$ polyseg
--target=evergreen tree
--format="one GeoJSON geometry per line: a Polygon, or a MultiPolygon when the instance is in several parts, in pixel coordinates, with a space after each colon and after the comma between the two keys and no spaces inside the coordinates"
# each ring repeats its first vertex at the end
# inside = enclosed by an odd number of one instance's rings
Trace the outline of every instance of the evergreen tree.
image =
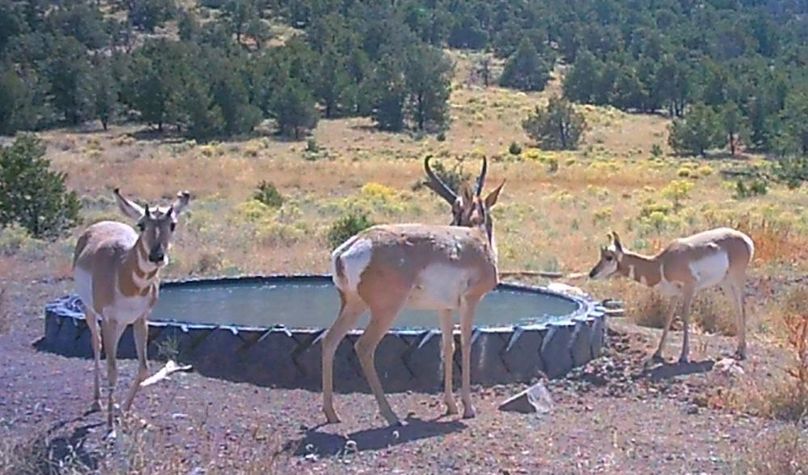
{"type": "Polygon", "coordinates": [[[740,109],[734,102],[729,102],[724,104],[720,111],[721,121],[723,128],[723,132],[730,149],[731,155],[735,158],[738,144],[747,140],[749,132],[747,122],[740,109]]]}
{"type": "Polygon", "coordinates": [[[400,65],[391,57],[386,57],[377,70],[372,85],[375,97],[372,115],[379,129],[389,131],[399,131],[403,129],[405,124],[405,114],[404,107],[407,94],[405,79],[400,65]]]}
{"type": "Polygon", "coordinates": [[[585,117],[580,113],[575,111],[571,103],[560,97],[551,97],[547,107],[536,107],[535,112],[522,122],[522,126],[527,135],[536,142],[544,150],[571,150],[577,148],[579,142],[586,127],[585,117]]]}
{"type": "Polygon", "coordinates": [[[37,238],[48,238],[57,236],[77,223],[79,218],[80,203],[75,192],[67,191],[65,184],[66,174],[50,170],[50,163],[45,157],[45,145],[33,135],[19,135],[11,146],[0,147],[0,227],[16,223],[26,228],[31,235],[37,238]]]}
{"type": "Polygon", "coordinates": [[[351,103],[351,99],[349,89],[351,85],[347,67],[339,53],[332,48],[328,48],[320,57],[318,67],[318,73],[314,79],[315,83],[315,93],[323,105],[325,117],[330,118],[340,113],[340,108],[345,106],[351,103]]]}
{"type": "Polygon", "coordinates": [[[669,129],[668,143],[678,154],[689,154],[705,156],[708,149],[722,146],[724,142],[724,135],[720,116],[711,108],[702,104],[694,104],[687,112],[683,118],[674,119],[669,129]]]}
{"type": "Polygon", "coordinates": [[[500,80],[500,84],[505,87],[509,87],[527,91],[535,91],[542,90],[548,81],[550,68],[544,61],[538,53],[535,47],[531,41],[525,38],[520,42],[519,46],[515,52],[508,60],[506,64],[500,80]]]}
{"type": "Polygon", "coordinates": [[[78,41],[71,37],[57,38],[53,46],[53,51],[46,63],[45,68],[54,107],[70,124],[78,124],[94,115],[94,104],[91,69],[87,53],[84,47],[78,41]]]}
{"type": "Polygon", "coordinates": [[[786,98],[785,105],[780,115],[780,122],[782,126],[777,146],[779,152],[786,154],[808,155],[808,84],[804,84],[802,88],[791,92],[786,98]]]}
{"type": "Polygon", "coordinates": [[[98,62],[93,68],[92,77],[95,117],[100,120],[104,130],[107,130],[109,122],[113,120],[119,107],[118,97],[119,91],[119,86],[114,74],[110,60],[105,59],[98,62]]]}
{"type": "Polygon", "coordinates": [[[453,65],[444,55],[441,51],[429,46],[422,46],[413,49],[408,56],[405,78],[407,90],[409,97],[409,107],[412,119],[418,130],[424,130],[426,126],[431,124],[437,127],[444,127],[448,121],[449,115],[448,101],[451,89],[451,77],[453,70],[453,65]]]}
{"type": "Polygon", "coordinates": [[[273,110],[280,132],[285,135],[292,136],[298,141],[302,135],[316,126],[318,119],[314,99],[304,85],[298,80],[289,78],[284,86],[275,97],[273,110]]]}
{"type": "Polygon", "coordinates": [[[592,103],[595,96],[594,85],[596,85],[601,74],[602,66],[592,53],[587,50],[582,50],[578,54],[574,63],[567,74],[563,83],[564,96],[570,101],[582,103],[592,103]]]}

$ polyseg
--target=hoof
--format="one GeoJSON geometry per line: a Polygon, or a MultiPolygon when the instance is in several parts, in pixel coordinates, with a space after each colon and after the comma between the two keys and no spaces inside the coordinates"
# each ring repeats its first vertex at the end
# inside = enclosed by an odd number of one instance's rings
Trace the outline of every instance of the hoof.
{"type": "Polygon", "coordinates": [[[335,411],[324,411],[326,418],[328,424],[336,424],[341,422],[341,418],[337,415],[335,411]]]}
{"type": "Polygon", "coordinates": [[[651,358],[651,361],[655,363],[664,363],[665,361],[661,353],[654,353],[651,358]]]}
{"type": "Polygon", "coordinates": [[[91,413],[100,412],[102,408],[100,400],[95,400],[91,405],[87,413],[91,413]]]}
{"type": "Polygon", "coordinates": [[[476,411],[473,406],[469,406],[464,409],[463,415],[463,419],[468,419],[476,417],[476,411]]]}
{"type": "Polygon", "coordinates": [[[389,414],[382,414],[382,417],[385,419],[389,426],[402,426],[406,425],[394,414],[393,413],[389,414]]]}
{"type": "Polygon", "coordinates": [[[453,404],[447,404],[446,406],[446,410],[444,414],[446,416],[448,416],[457,415],[459,412],[456,404],[452,403],[453,404]]]}
{"type": "Polygon", "coordinates": [[[678,359],[678,363],[681,364],[687,364],[689,363],[689,359],[688,356],[683,355],[678,359]]]}
{"type": "Polygon", "coordinates": [[[746,352],[744,351],[737,351],[731,356],[735,359],[739,361],[745,360],[746,358],[746,352]]]}

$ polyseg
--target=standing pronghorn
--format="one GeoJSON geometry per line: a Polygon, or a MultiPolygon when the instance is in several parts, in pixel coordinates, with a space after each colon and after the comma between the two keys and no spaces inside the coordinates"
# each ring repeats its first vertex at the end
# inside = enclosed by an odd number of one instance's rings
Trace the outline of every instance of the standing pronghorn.
{"type": "MultiPolygon", "coordinates": [[[[736,357],[742,360],[746,355],[746,311],[744,303],[744,289],[747,268],[754,254],[754,243],[750,237],[739,231],[724,227],[706,231],[672,241],[664,250],[651,257],[633,253],[623,248],[617,233],[612,232],[612,246],[601,248],[599,261],[589,273],[590,278],[604,278],[618,273],[653,288],[658,288],[665,296],[682,298],[682,318],[684,322],[683,345],[679,362],[688,361],[689,348],[688,325],[691,302],[697,292],[703,289],[720,285],[727,296],[732,299],[735,307],[738,338],[736,357]]],[[[662,351],[676,308],[673,304],[667,317],[659,345],[652,360],[662,361],[662,351]]]]}
{"type": "Polygon", "coordinates": [[[189,192],[179,192],[175,202],[170,207],[159,207],[151,212],[148,206],[143,208],[124,197],[115,189],[115,197],[120,210],[128,217],[137,222],[140,235],[130,226],[119,222],[103,221],[92,225],[79,237],[74,254],[74,278],[77,292],[83,304],[94,355],[94,408],[100,409],[99,367],[102,336],[108,367],[108,427],[112,431],[114,414],[114,392],[117,380],[116,356],[119,339],[128,325],[132,324],[139,365],[138,373],[126,399],[123,410],[128,411],[140,384],[148,375],[147,354],[147,319],[158,298],[159,286],[159,270],[169,262],[167,254],[178,217],[188,204],[190,197],[189,192]]]}
{"type": "Polygon", "coordinates": [[[470,360],[472,324],[477,303],[498,284],[496,247],[490,210],[496,203],[504,182],[484,198],[481,197],[488,161],[483,158],[483,167],[475,191],[465,185],[460,196],[456,195],[432,173],[427,156],[424,165],[431,181],[428,186],[453,205],[453,225],[400,224],[374,226],[350,238],[332,253],[333,278],[341,299],[341,307],[337,319],[325,335],[322,347],[323,409],[329,423],[340,422],[333,405],[333,358],[340,341],[366,310],[370,309],[370,319],[367,327],[355,346],[364,374],[377,401],[382,415],[390,425],[400,423],[385,397],[374,363],[375,349],[401,310],[406,307],[438,311],[442,335],[442,356],[444,364],[444,398],[448,414],[456,414],[458,410],[452,392],[452,358],[454,347],[452,315],[456,309],[460,315],[462,362],[462,383],[461,396],[464,407],[463,418],[473,417],[475,413],[470,394],[470,360]]]}

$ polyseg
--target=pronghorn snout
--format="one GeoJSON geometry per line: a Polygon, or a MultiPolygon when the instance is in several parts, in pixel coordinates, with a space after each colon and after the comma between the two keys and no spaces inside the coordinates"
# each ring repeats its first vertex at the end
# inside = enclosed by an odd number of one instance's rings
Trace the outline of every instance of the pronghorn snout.
{"type": "Polygon", "coordinates": [[[150,252],[148,257],[149,261],[156,264],[160,264],[164,262],[165,257],[165,253],[162,245],[158,245],[153,247],[150,252]]]}

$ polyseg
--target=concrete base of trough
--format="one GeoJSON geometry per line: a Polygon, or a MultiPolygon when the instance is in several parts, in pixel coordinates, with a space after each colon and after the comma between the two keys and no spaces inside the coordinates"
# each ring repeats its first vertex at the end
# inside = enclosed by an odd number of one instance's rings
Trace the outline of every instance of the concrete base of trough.
{"type": "Polygon", "coordinates": [[[553,402],[549,392],[543,384],[540,382],[509,398],[500,404],[499,410],[504,411],[527,413],[547,413],[551,411],[553,407],[553,402]]]}

